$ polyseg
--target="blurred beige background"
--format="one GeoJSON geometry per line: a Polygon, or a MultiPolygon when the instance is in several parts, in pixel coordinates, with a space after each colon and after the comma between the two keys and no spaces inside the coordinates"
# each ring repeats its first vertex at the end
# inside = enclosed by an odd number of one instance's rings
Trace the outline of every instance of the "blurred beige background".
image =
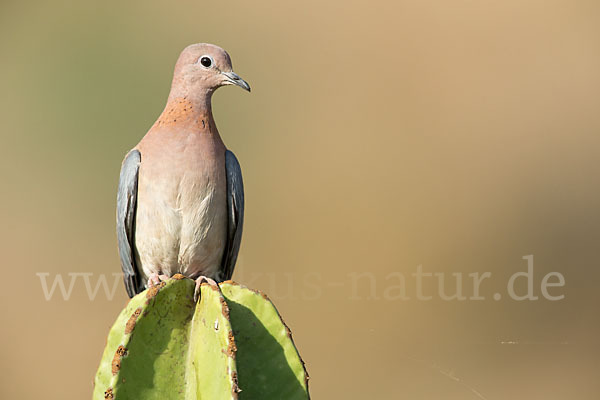
{"type": "MultiPolygon", "coordinates": [[[[92,383],[108,330],[127,299],[121,282],[112,301],[101,290],[92,302],[80,275],[68,301],[57,292],[46,302],[39,274],[46,272],[50,283],[59,273],[68,285],[70,273],[90,273],[93,285],[105,273],[112,288],[112,273],[120,272],[114,230],[115,189],[122,156],[144,135],[164,107],[174,63],[183,46],[200,41],[217,43],[230,52],[236,71],[253,85],[252,95],[230,88],[220,89],[214,97],[215,116],[225,142],[237,155],[243,167],[247,199],[245,232],[235,280],[267,291],[290,325],[311,377],[310,386],[313,399],[597,399],[600,395],[599,344],[600,262],[600,4],[596,1],[304,1],[300,2],[86,1],[1,1],[0,6],[1,211],[2,306],[0,399],[90,399],[92,383]],[[411,276],[420,264],[425,272],[492,273],[481,289],[483,301],[417,301],[411,276]],[[505,296],[509,276],[527,268],[523,256],[534,254],[536,295],[544,273],[559,271],[567,282],[550,293],[566,295],[563,300],[514,301],[505,296]],[[405,275],[408,300],[392,299],[389,292],[398,281],[393,272],[405,275]],[[355,286],[356,273],[369,273],[355,286]]],[[[424,290],[435,294],[435,285],[427,284],[424,290]]]]}

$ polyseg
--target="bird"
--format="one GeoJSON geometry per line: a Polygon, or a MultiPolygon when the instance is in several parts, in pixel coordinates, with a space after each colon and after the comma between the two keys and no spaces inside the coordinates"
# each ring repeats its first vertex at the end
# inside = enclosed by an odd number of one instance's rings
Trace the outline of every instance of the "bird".
{"type": "Polygon", "coordinates": [[[117,195],[116,223],[118,248],[127,296],[131,297],[178,274],[196,280],[194,299],[198,296],[200,285],[206,281],[212,284],[231,279],[239,253],[244,219],[244,190],[240,165],[234,153],[227,149],[217,129],[212,112],[211,99],[215,90],[225,85],[234,85],[250,92],[250,85],[233,71],[230,55],[218,45],[200,43],[187,46],[181,53],[175,65],[171,88],[165,108],[156,121],[135,147],[126,154],[121,166],[117,195]]]}

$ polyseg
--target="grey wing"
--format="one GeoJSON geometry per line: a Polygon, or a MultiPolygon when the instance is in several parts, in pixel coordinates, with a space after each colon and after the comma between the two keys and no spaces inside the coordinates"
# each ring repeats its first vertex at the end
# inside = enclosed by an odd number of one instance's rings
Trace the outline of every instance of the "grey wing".
{"type": "Polygon", "coordinates": [[[225,161],[227,184],[227,199],[228,221],[226,244],[223,256],[220,280],[226,280],[231,279],[234,269],[240,247],[243,226],[244,212],[244,195],[242,175],[240,166],[236,157],[231,151],[227,150],[225,161]]]}
{"type": "Polygon", "coordinates": [[[138,179],[141,156],[139,150],[132,150],[126,156],[121,167],[117,198],[117,236],[119,253],[122,269],[124,274],[123,278],[128,295],[132,297],[143,290],[140,274],[136,265],[134,253],[135,219],[137,205],[138,179]]]}

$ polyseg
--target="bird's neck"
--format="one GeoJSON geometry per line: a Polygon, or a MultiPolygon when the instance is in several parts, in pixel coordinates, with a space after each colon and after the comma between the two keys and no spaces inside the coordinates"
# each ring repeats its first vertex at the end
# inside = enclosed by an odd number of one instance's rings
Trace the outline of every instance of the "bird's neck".
{"type": "Polygon", "coordinates": [[[211,102],[212,92],[208,92],[193,94],[180,93],[177,91],[172,91],[169,97],[165,108],[155,124],[160,127],[177,125],[183,128],[191,128],[199,130],[206,133],[218,136],[218,132],[213,118],[211,102]]]}

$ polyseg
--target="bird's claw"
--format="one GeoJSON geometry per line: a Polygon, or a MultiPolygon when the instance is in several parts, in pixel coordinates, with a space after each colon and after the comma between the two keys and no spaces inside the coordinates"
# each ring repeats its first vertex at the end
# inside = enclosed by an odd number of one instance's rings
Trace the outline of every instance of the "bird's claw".
{"type": "Polygon", "coordinates": [[[201,276],[195,280],[194,301],[195,302],[197,302],[200,296],[200,291],[201,285],[205,282],[212,286],[218,286],[217,282],[214,280],[208,277],[204,276],[201,276]]]}
{"type": "Polygon", "coordinates": [[[156,273],[152,273],[148,278],[147,285],[148,288],[156,286],[160,284],[160,282],[165,282],[169,279],[170,279],[168,275],[160,274],[156,273]]]}

